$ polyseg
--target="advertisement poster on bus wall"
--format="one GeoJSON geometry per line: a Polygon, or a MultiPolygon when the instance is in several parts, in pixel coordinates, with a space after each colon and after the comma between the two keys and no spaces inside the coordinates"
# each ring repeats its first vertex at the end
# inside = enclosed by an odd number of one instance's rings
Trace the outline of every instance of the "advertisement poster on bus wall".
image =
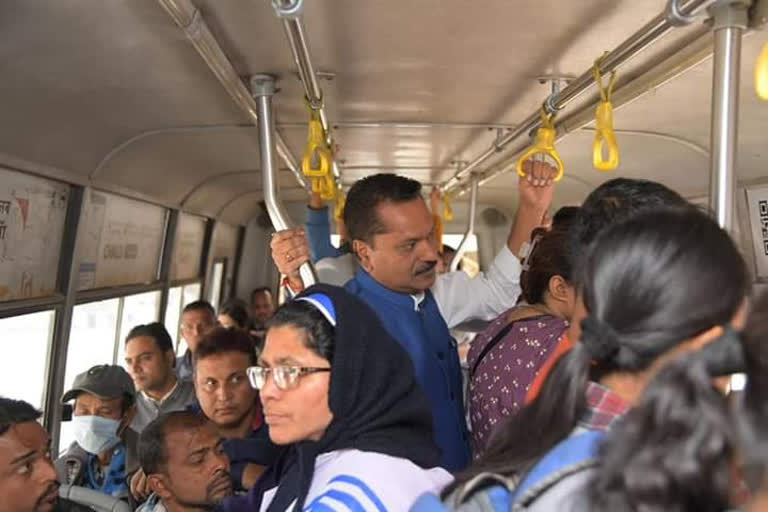
{"type": "Polygon", "coordinates": [[[69,193],[69,185],[1,169],[2,177],[0,191],[0,301],[6,301],[53,295],[56,290],[58,263],[64,230],[69,193]]]}
{"type": "Polygon", "coordinates": [[[747,206],[749,214],[749,220],[752,234],[754,255],[755,255],[757,278],[761,280],[768,280],[768,186],[746,189],[747,199],[747,206]]]}
{"type": "Polygon", "coordinates": [[[119,196],[91,191],[80,254],[79,283],[79,290],[152,282],[156,280],[162,245],[166,213],[162,207],[136,201],[119,196]]]}

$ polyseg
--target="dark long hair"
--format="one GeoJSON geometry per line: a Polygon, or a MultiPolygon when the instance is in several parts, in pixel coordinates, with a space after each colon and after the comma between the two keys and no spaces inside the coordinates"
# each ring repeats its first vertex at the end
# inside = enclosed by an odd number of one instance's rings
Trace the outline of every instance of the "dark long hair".
{"type": "Polygon", "coordinates": [[[688,355],[668,364],[649,384],[639,402],[613,430],[600,450],[600,461],[589,487],[590,510],[598,512],[636,511],[651,512],[720,512],[728,508],[732,481],[731,465],[737,450],[735,428],[732,421],[727,398],[712,386],[711,377],[703,360],[688,355]]]}
{"type": "Polygon", "coordinates": [[[639,372],[647,369],[654,360],[678,344],[716,325],[727,324],[743,302],[748,284],[747,271],[738,250],[726,232],[704,214],[692,208],[678,208],[644,213],[605,229],[592,246],[581,276],[582,293],[589,316],[583,323],[582,341],[556,363],[535,401],[510,418],[497,433],[484,456],[464,474],[458,476],[450,491],[482,472],[491,472],[509,476],[523,474],[555,445],[569,435],[586,411],[585,389],[589,380],[599,380],[602,375],[613,372],[639,372]],[[596,359],[586,345],[609,340],[613,350],[596,359]]]}

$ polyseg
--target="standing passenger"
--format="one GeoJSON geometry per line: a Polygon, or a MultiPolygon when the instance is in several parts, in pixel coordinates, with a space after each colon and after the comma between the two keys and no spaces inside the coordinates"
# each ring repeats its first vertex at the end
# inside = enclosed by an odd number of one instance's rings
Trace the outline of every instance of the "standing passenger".
{"type": "MultiPolygon", "coordinates": [[[[722,336],[725,329],[742,325],[748,279],[744,262],[729,235],[707,216],[691,208],[646,213],[610,227],[598,237],[585,260],[580,286],[585,311],[580,342],[558,361],[536,400],[511,417],[499,432],[483,457],[449,489],[447,501],[454,510],[471,510],[490,499],[497,511],[524,506],[529,511],[551,511],[590,510],[584,498],[598,444],[636,402],[649,381],[670,358],[696,350],[722,336]]],[[[425,499],[416,510],[437,510],[440,506],[425,499]]]]}
{"type": "Polygon", "coordinates": [[[224,303],[220,309],[217,318],[219,324],[225,327],[246,330],[251,326],[251,320],[247,305],[243,300],[232,298],[224,303]]]}
{"type": "Polygon", "coordinates": [[[191,382],[178,380],[174,368],[176,360],[170,335],[161,323],[155,322],[149,324],[136,326],[127,335],[125,345],[125,364],[138,392],[136,399],[136,413],[131,426],[137,433],[141,433],[145,426],[161,414],[172,411],[183,410],[196,402],[194,388],[191,382]]]}
{"type": "Polygon", "coordinates": [[[251,294],[251,315],[252,321],[251,330],[253,335],[263,340],[264,333],[267,323],[274,313],[275,307],[271,290],[267,287],[261,287],[253,290],[251,294]]]}
{"type": "MultiPolygon", "coordinates": [[[[349,191],[344,212],[345,224],[361,267],[345,288],[359,297],[377,312],[388,331],[411,355],[417,379],[427,394],[432,409],[436,440],[443,452],[443,466],[450,470],[461,470],[470,461],[470,452],[463,401],[462,375],[455,342],[448,329],[473,319],[491,320],[515,303],[519,294],[520,263],[515,255],[541,220],[551,199],[551,168],[542,165],[520,182],[520,205],[506,245],[497,256],[487,274],[472,278],[462,272],[446,273],[436,280],[436,269],[439,256],[434,246],[434,221],[421,194],[421,185],[414,180],[390,174],[373,175],[358,181],[349,191]]],[[[306,260],[304,244],[290,232],[276,235],[272,241],[273,257],[279,269],[288,276],[292,290],[303,288],[297,265],[306,260]],[[303,257],[294,259],[292,250],[303,257]]]]}
{"type": "Polygon", "coordinates": [[[185,353],[177,359],[176,367],[177,377],[181,380],[191,380],[193,375],[193,367],[192,356],[203,335],[216,325],[216,315],[214,309],[210,303],[201,300],[190,303],[183,309],[181,317],[181,333],[188,347],[185,353]]]}
{"type": "Polygon", "coordinates": [[[268,490],[259,485],[243,498],[236,497],[225,503],[225,511],[260,511],[281,512],[297,510],[405,511],[421,493],[437,490],[451,480],[450,475],[439,466],[439,451],[432,438],[432,420],[427,401],[413,374],[408,354],[389,336],[374,312],[360,300],[339,288],[318,284],[280,308],[271,322],[258,366],[248,369],[253,386],[260,389],[266,419],[273,442],[296,447],[280,476],[279,485],[268,490]]]}
{"type": "Polygon", "coordinates": [[[224,441],[224,449],[230,460],[233,485],[236,490],[249,489],[267,467],[275,461],[282,451],[269,440],[268,428],[264,423],[258,392],[249,385],[246,369],[255,364],[256,358],[254,341],[245,331],[218,327],[205,334],[195,352],[195,388],[198,401],[204,415],[215,425],[224,441]]]}

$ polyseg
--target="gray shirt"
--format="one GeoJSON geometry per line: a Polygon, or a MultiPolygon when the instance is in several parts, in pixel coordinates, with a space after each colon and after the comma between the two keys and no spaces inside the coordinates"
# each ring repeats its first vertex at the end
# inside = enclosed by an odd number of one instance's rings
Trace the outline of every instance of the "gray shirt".
{"type": "Polygon", "coordinates": [[[176,385],[167,396],[158,401],[148,397],[143,391],[136,394],[136,415],[131,425],[132,429],[139,433],[153,420],[162,414],[174,411],[181,411],[196,403],[195,391],[192,382],[184,380],[178,380],[176,385]]]}

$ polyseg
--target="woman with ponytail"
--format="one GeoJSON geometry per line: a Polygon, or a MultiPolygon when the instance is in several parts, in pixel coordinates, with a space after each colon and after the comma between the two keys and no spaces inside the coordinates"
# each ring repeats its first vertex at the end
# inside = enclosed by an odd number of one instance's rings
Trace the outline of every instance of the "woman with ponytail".
{"type": "MultiPolygon", "coordinates": [[[[589,510],[585,489],[591,477],[600,442],[642,395],[646,385],[666,362],[679,355],[694,351],[717,338],[742,315],[749,281],[744,263],[732,240],[714,221],[696,209],[686,208],[644,213],[605,229],[591,247],[578,280],[586,316],[581,323],[581,337],[570,352],[560,358],[547,378],[538,397],[500,428],[484,456],[443,493],[449,508],[456,510],[517,510],[546,511],[589,510]]],[[[435,502],[425,497],[414,510],[437,510],[435,502]]]]}

